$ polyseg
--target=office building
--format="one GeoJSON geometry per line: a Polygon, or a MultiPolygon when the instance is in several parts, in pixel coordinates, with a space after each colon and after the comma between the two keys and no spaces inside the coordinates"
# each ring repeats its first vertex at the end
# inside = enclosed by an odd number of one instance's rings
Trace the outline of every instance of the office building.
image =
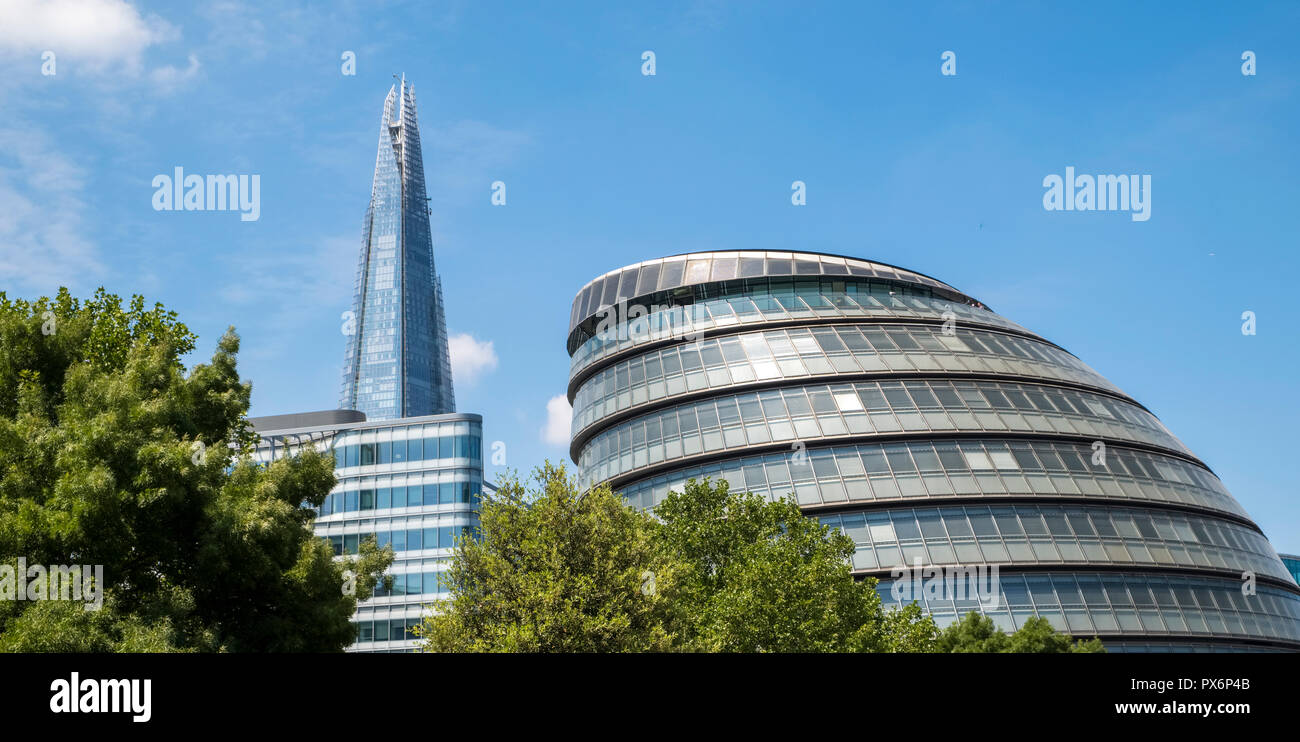
{"type": "Polygon", "coordinates": [[[482,418],[473,414],[446,414],[367,423],[359,412],[337,410],[252,419],[261,441],[254,458],[262,464],[293,454],[308,446],[334,457],[337,483],[318,511],[313,532],[330,542],[337,556],[356,554],[362,538],[374,534],[379,546],[392,546],[396,558],[387,573],[393,577],[391,588],[378,590],[374,597],[361,603],[353,620],[358,638],[349,651],[411,651],[418,642],[411,630],[446,593],[446,583],[440,579],[457,538],[477,527],[477,507],[484,488],[482,457],[482,418]]]}
{"type": "Polygon", "coordinates": [[[1283,554],[1279,554],[1282,561],[1294,581],[1300,584],[1300,555],[1283,554]]]}
{"type": "Polygon", "coordinates": [[[794,496],[807,515],[846,532],[855,540],[854,574],[878,578],[882,599],[895,605],[911,594],[942,625],[978,608],[1011,631],[1036,614],[1078,637],[1100,636],[1112,651],[1224,651],[1300,649],[1300,590],[1260,529],[1209,468],[1142,405],[1063,348],[993,312],[977,299],[924,274],[868,260],[810,252],[698,252],[646,261],[604,274],[580,289],[573,303],[567,340],[571,363],[568,397],[573,406],[571,453],[584,487],[606,483],[636,506],[651,508],[688,479],[709,477],[770,498],[794,496]],[[996,599],[976,600],[960,567],[998,565],[996,599]],[[895,591],[918,574],[898,568],[940,569],[957,574],[950,590],[895,591]]]}

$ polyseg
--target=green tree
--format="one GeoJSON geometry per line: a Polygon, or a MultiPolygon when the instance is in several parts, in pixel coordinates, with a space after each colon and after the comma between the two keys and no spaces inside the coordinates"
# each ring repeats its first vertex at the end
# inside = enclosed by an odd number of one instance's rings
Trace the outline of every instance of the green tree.
{"type": "Polygon", "coordinates": [[[1037,616],[1029,618],[1020,629],[1010,634],[996,628],[992,619],[972,611],[961,620],[952,624],[941,632],[935,647],[939,652],[978,653],[1104,653],[1105,649],[1097,637],[1087,641],[1073,641],[1071,636],[1057,632],[1047,619],[1037,616]]]}
{"type": "Polygon", "coordinates": [[[670,650],[674,645],[676,578],[682,567],[678,560],[655,549],[651,517],[627,506],[605,486],[581,495],[564,467],[547,463],[533,474],[531,488],[514,476],[505,479],[496,493],[482,496],[478,538],[461,538],[446,577],[453,597],[419,627],[426,651],[455,652],[609,652],[670,650]]]}
{"type": "Polygon", "coordinates": [[[628,506],[605,485],[581,494],[563,467],[548,463],[534,473],[532,490],[511,477],[495,495],[484,496],[479,539],[459,542],[447,578],[452,597],[419,628],[427,651],[924,651],[932,648],[937,629],[915,606],[885,613],[872,581],[855,581],[848,566],[853,544],[841,533],[802,516],[793,502],[768,502],[756,496],[729,493],[726,483],[690,482],[683,494],[670,496],[652,515],[628,506]]]}
{"type": "Polygon", "coordinates": [[[120,298],[101,289],[83,303],[62,288],[54,299],[12,300],[0,292],[0,563],[103,565],[104,603],[98,612],[69,601],[0,601],[0,651],[321,651],[341,649],[354,639],[349,620],[358,599],[368,597],[392,554],[369,545],[356,559],[336,563],[329,548],[308,530],[314,511],[335,483],[332,460],[311,450],[260,468],[246,460],[257,439],[246,420],[251,386],[240,381],[235,364],[240,341],[232,328],[222,337],[211,360],[186,372],[181,358],[195,348],[196,335],[160,304],[148,310],[138,295],[124,309],[120,298]]]}
{"type": "Polygon", "coordinates": [[[991,620],[974,613],[941,633],[916,604],[885,611],[872,579],[855,580],[850,567],[854,544],[846,535],[805,516],[793,500],[769,501],[750,493],[730,493],[728,482],[689,481],[680,492],[671,493],[649,514],[630,507],[605,485],[581,494],[565,468],[548,463],[534,472],[532,489],[510,476],[496,494],[484,496],[478,539],[461,539],[446,577],[452,597],[418,628],[426,651],[510,652],[683,651],[730,652],[1026,652],[1103,651],[1099,641],[1077,642],[1055,631],[1045,619],[1033,618],[1011,636],[996,630],[991,620]]]}
{"type": "Polygon", "coordinates": [[[715,482],[690,480],[680,492],[672,492],[653,510],[660,521],[656,538],[664,552],[682,556],[690,567],[682,578],[680,608],[688,623],[685,647],[693,650],[735,652],[840,652],[929,651],[937,628],[915,605],[899,611],[884,611],[874,579],[858,580],[852,575],[850,562],[855,546],[848,536],[804,515],[792,499],[770,501],[751,493],[732,493],[726,480],[715,482]]]}

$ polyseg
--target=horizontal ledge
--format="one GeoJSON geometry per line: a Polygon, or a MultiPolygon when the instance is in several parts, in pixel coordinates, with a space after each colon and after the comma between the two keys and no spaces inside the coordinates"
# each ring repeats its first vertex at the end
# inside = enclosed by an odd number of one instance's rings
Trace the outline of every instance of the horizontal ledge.
{"type": "MultiPolygon", "coordinates": [[[[1101,565],[1093,563],[1063,562],[1056,564],[998,564],[999,576],[1004,574],[1081,573],[1097,572],[1211,578],[1241,584],[1241,572],[1195,567],[1172,567],[1141,565],[1123,565],[1119,564],[1101,565]]],[[[1277,578],[1256,574],[1257,582],[1300,596],[1300,587],[1277,578]]],[[[892,579],[892,569],[878,570],[853,570],[852,574],[859,578],[874,577],[878,579],[892,579]]],[[[961,565],[954,564],[923,564],[922,568],[930,567],[981,566],[976,564],[961,565]]],[[[903,565],[905,569],[911,569],[911,565],[903,565]]]]}
{"type": "MultiPolygon", "coordinates": [[[[670,333],[668,337],[625,349],[591,364],[575,375],[571,376],[566,393],[571,405],[580,385],[596,373],[626,358],[671,345],[685,343],[689,335],[700,339],[710,339],[715,337],[745,334],[752,331],[762,331],[795,327],[847,324],[851,325],[900,324],[943,325],[946,320],[926,317],[909,318],[897,317],[818,317],[775,320],[768,322],[738,323],[702,330],[697,333],[670,333]]],[[[966,321],[961,321],[958,325],[1010,335],[1043,343],[1077,358],[1066,349],[1032,332],[1015,330],[992,324],[966,321]]]]}
{"type": "Polygon", "coordinates": [[[619,411],[581,428],[571,441],[570,455],[576,460],[578,451],[593,437],[623,422],[645,414],[704,399],[719,398],[760,391],[818,385],[846,384],[855,382],[892,380],[915,381],[935,380],[948,381],[976,381],[1032,384],[1037,386],[1054,387],[1097,394],[1134,406],[1150,414],[1150,410],[1128,396],[1085,384],[1013,374],[974,373],[962,374],[927,371],[902,372],[887,371],[883,372],[861,372],[774,379],[743,383],[721,388],[692,391],[619,411]]]}
{"type": "Polygon", "coordinates": [[[1027,494],[1026,495],[984,496],[924,497],[883,500],[857,501],[801,506],[801,510],[810,515],[828,515],[855,512],[873,512],[912,508],[930,508],[957,507],[973,505],[993,506],[1050,505],[1123,507],[1157,510],[1209,517],[1230,522],[1247,527],[1263,535],[1262,529],[1247,517],[1200,506],[1164,502],[1136,500],[1111,496],[1050,496],[1027,494]]]}
{"type": "MultiPolygon", "coordinates": [[[[1000,440],[1082,443],[1088,445],[1099,439],[1111,446],[1158,454],[1188,462],[1213,474],[1212,470],[1197,458],[1181,452],[1155,445],[1129,441],[1112,441],[1088,436],[990,431],[975,431],[967,433],[961,432],[933,433],[929,432],[893,434],[859,434],[817,439],[807,442],[806,452],[835,446],[923,441],[1000,440]]],[[[790,452],[796,440],[702,454],[665,461],[652,467],[622,474],[595,484],[607,483],[615,491],[631,482],[653,477],[671,470],[731,459],[782,452],[790,452]]]]}

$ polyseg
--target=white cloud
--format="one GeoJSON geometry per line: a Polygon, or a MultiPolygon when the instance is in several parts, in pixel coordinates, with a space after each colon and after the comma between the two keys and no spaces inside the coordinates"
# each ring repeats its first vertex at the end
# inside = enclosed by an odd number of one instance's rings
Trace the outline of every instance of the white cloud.
{"type": "Polygon", "coordinates": [[[15,54],[39,54],[46,50],[54,52],[58,60],[69,59],[79,61],[94,69],[117,67],[133,73],[139,69],[142,54],[149,46],[176,38],[178,31],[156,15],[142,16],[139,10],[123,0],[6,0],[0,4],[0,51],[15,54]]]}
{"type": "Polygon", "coordinates": [[[482,374],[496,369],[499,361],[492,341],[478,341],[471,335],[462,332],[448,339],[453,382],[458,386],[469,387],[476,384],[482,374]]]}
{"type": "Polygon", "coordinates": [[[10,289],[47,292],[63,285],[75,288],[81,279],[103,273],[95,244],[84,232],[81,216],[85,209],[83,198],[84,174],[74,161],[59,151],[37,127],[0,129],[0,284],[10,289]]]}
{"type": "Polygon", "coordinates": [[[548,400],[546,407],[547,411],[547,417],[546,422],[540,432],[543,441],[554,446],[568,446],[570,440],[572,413],[572,409],[565,395],[557,395],[548,400]]]}

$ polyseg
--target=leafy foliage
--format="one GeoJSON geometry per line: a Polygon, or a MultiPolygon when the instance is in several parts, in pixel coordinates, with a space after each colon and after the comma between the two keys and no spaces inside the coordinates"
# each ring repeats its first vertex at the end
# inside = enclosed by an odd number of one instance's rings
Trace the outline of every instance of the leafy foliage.
{"type": "Polygon", "coordinates": [[[1037,616],[1027,619],[1022,627],[1010,635],[996,628],[992,619],[972,611],[961,620],[948,626],[939,636],[936,646],[940,652],[975,653],[1104,653],[1105,649],[1097,637],[1087,641],[1072,641],[1070,636],[1056,632],[1047,619],[1037,616]]]}
{"type": "Polygon", "coordinates": [[[311,506],[318,506],[334,484],[333,461],[312,451],[259,468],[246,461],[257,439],[246,420],[251,387],[239,380],[235,362],[240,343],[232,328],[222,337],[210,362],[186,372],[181,357],[194,349],[196,336],[161,304],[147,310],[138,295],[123,309],[120,298],[101,289],[83,303],[62,289],[54,299],[12,300],[0,292],[0,562],[103,565],[106,598],[101,611],[84,611],[80,603],[0,601],[0,649],[15,651],[335,651],[353,641],[349,620],[358,598],[367,597],[392,556],[371,546],[352,562],[336,563],[329,548],[310,533],[311,506]],[[345,571],[358,573],[354,595],[344,594],[345,571]]]}
{"type": "Polygon", "coordinates": [[[534,472],[532,489],[515,477],[505,480],[495,494],[485,494],[481,503],[479,539],[460,539],[447,578],[453,596],[440,613],[426,620],[419,629],[427,651],[458,652],[595,652],[662,651],[674,647],[676,579],[683,565],[655,549],[651,517],[628,507],[605,486],[581,496],[565,469],[547,464],[534,472]]]}
{"type": "Polygon", "coordinates": [[[849,567],[855,544],[845,534],[804,516],[794,500],[769,501],[751,493],[730,493],[728,482],[689,481],[681,492],[672,492],[654,510],[661,523],[655,530],[661,550],[682,556],[689,566],[682,583],[681,610],[687,621],[685,648],[701,651],[748,652],[821,652],[922,651],[929,649],[936,628],[913,607],[893,616],[885,614],[873,580],[855,580],[849,567]]]}
{"type": "Polygon", "coordinates": [[[512,476],[483,501],[479,538],[459,541],[449,572],[451,599],[419,628],[427,652],[590,652],[613,651],[799,652],[1101,651],[1100,642],[1076,643],[1054,632],[1047,620],[1035,619],[1011,636],[995,630],[992,621],[976,614],[942,633],[916,604],[885,611],[873,579],[855,580],[850,567],[854,544],[845,534],[804,516],[793,500],[768,501],[751,493],[732,493],[727,482],[689,481],[680,492],[672,492],[649,514],[628,506],[605,485],[582,494],[563,467],[548,463],[534,472],[531,490],[512,476]]]}

